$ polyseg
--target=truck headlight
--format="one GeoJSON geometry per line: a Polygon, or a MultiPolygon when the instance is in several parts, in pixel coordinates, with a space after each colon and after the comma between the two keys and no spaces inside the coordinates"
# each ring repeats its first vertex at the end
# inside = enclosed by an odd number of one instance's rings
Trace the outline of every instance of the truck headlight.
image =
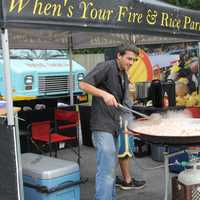
{"type": "Polygon", "coordinates": [[[33,83],[33,76],[31,75],[27,75],[26,77],[25,75],[24,81],[25,85],[32,85],[33,83]]]}
{"type": "Polygon", "coordinates": [[[83,73],[79,73],[77,76],[78,81],[79,81],[83,80],[84,76],[84,74],[83,73]]]}

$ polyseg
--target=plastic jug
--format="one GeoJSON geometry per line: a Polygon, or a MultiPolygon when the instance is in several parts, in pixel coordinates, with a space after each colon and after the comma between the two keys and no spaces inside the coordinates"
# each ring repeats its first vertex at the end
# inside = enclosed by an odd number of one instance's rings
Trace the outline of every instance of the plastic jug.
{"type": "Polygon", "coordinates": [[[185,185],[189,185],[200,184],[200,161],[192,161],[188,167],[190,168],[186,169],[179,174],[178,176],[178,180],[185,185]]]}

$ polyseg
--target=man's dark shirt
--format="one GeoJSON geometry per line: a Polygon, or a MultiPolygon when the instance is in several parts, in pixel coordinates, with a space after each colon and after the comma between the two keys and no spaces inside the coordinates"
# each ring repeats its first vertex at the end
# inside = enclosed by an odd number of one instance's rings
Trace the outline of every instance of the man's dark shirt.
{"type": "MultiPolygon", "coordinates": [[[[111,94],[116,98],[117,102],[126,105],[128,101],[128,79],[127,75],[125,71],[120,71],[118,66],[115,60],[112,60],[101,63],[100,63],[94,68],[88,74],[84,79],[83,81],[90,84],[111,94]]],[[[119,120],[120,112],[119,108],[116,108],[112,106],[108,106],[104,103],[103,98],[99,97],[93,96],[92,102],[91,117],[91,130],[94,131],[102,131],[109,132],[114,134],[114,133],[118,132],[119,126],[119,120]]]]}

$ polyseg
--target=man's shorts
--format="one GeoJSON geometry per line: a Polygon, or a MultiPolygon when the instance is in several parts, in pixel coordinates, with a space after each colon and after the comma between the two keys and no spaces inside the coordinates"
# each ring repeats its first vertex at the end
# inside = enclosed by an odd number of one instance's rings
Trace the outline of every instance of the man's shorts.
{"type": "Polygon", "coordinates": [[[120,133],[118,136],[118,158],[124,158],[128,156],[128,157],[132,157],[135,150],[134,136],[128,134],[120,133]]]}

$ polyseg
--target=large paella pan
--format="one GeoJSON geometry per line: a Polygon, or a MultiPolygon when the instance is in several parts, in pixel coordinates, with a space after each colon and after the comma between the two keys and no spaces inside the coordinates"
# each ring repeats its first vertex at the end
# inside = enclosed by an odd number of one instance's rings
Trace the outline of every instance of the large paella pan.
{"type": "Polygon", "coordinates": [[[165,116],[162,119],[157,122],[153,122],[150,120],[138,120],[128,125],[128,130],[133,134],[142,139],[152,143],[169,144],[167,145],[173,144],[171,145],[188,144],[200,144],[200,118],[192,118],[184,116],[180,114],[175,114],[171,115],[165,116]]]}

